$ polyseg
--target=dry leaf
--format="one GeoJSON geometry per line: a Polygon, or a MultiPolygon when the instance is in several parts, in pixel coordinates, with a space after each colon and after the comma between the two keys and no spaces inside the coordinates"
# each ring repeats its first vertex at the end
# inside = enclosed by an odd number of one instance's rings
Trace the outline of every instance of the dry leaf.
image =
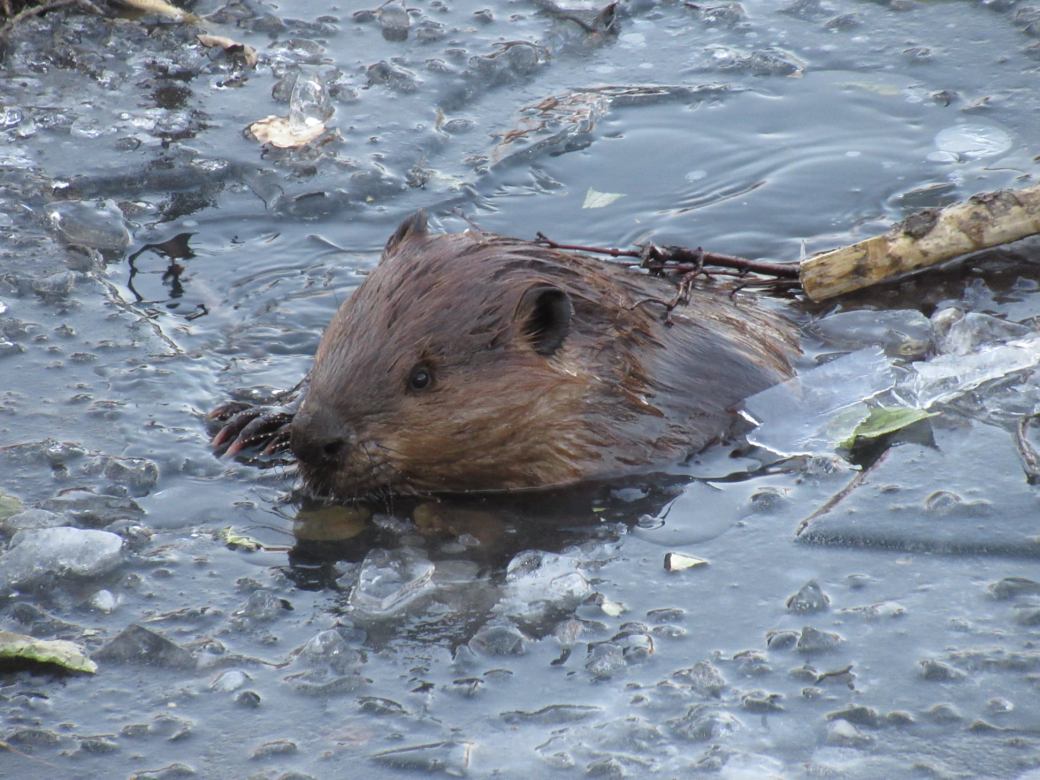
{"type": "Polygon", "coordinates": [[[139,11],[167,17],[179,22],[194,23],[200,21],[198,16],[177,7],[163,0],[118,0],[124,5],[139,11]]]}
{"type": "Polygon", "coordinates": [[[610,205],[620,198],[624,197],[624,193],[618,193],[600,192],[590,187],[587,191],[582,205],[582,209],[602,208],[610,205]]]}
{"type": "Polygon", "coordinates": [[[240,56],[244,61],[247,67],[254,68],[258,61],[258,55],[255,47],[240,43],[227,37],[207,34],[198,34],[196,37],[200,44],[208,48],[220,47],[228,56],[240,56]]]}
{"type": "Polygon", "coordinates": [[[258,142],[270,144],[278,148],[293,148],[305,145],[319,137],[326,129],[324,123],[314,118],[308,118],[304,122],[292,123],[289,118],[272,115],[253,123],[248,127],[249,131],[258,142]]]}

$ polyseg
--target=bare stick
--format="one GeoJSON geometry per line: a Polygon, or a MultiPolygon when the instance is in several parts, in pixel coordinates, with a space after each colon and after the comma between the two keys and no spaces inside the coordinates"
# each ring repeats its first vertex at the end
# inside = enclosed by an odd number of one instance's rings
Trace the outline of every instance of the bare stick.
{"type": "Polygon", "coordinates": [[[1029,188],[980,194],[940,210],[930,209],[914,214],[884,234],[806,259],[801,263],[800,276],[803,288],[810,299],[820,301],[957,257],[1040,233],[1040,184],[1029,188]]]}

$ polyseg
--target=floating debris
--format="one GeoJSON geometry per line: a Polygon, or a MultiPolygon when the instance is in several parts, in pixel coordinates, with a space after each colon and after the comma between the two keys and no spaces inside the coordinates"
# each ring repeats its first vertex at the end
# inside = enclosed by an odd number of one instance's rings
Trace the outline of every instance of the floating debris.
{"type": "Polygon", "coordinates": [[[195,37],[202,46],[209,48],[220,48],[229,56],[241,58],[248,68],[255,68],[258,62],[258,55],[255,48],[246,44],[240,43],[228,37],[208,34],[200,34],[195,37]]]}
{"type": "Polygon", "coordinates": [[[669,572],[682,571],[688,569],[706,566],[709,564],[708,560],[694,556],[672,552],[668,552],[664,558],[664,569],[669,572]]]}
{"type": "Polygon", "coordinates": [[[81,647],[70,641],[37,639],[30,636],[12,632],[0,631],[0,665],[10,665],[18,663],[33,665],[58,666],[69,671],[92,674],[96,672],[98,665],[88,658],[81,647]]]}

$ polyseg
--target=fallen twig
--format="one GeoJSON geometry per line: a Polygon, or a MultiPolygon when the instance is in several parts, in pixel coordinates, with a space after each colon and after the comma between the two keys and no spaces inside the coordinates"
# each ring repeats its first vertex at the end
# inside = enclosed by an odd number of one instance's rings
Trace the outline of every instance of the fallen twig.
{"type": "Polygon", "coordinates": [[[1028,484],[1040,484],[1040,456],[1028,440],[1027,436],[1029,425],[1035,415],[1025,415],[1020,419],[1016,429],[1016,443],[1023,465],[1028,484]]]}

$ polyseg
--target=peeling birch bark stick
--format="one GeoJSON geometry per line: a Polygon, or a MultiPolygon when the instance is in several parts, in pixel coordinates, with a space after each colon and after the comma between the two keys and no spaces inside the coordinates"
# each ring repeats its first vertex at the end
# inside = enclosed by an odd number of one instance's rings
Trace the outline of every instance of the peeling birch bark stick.
{"type": "Polygon", "coordinates": [[[808,258],[800,263],[800,281],[805,292],[812,301],[820,301],[884,281],[903,274],[957,257],[1040,233],[1040,184],[1028,188],[980,194],[942,209],[927,209],[912,215],[882,235],[808,258]]]}

